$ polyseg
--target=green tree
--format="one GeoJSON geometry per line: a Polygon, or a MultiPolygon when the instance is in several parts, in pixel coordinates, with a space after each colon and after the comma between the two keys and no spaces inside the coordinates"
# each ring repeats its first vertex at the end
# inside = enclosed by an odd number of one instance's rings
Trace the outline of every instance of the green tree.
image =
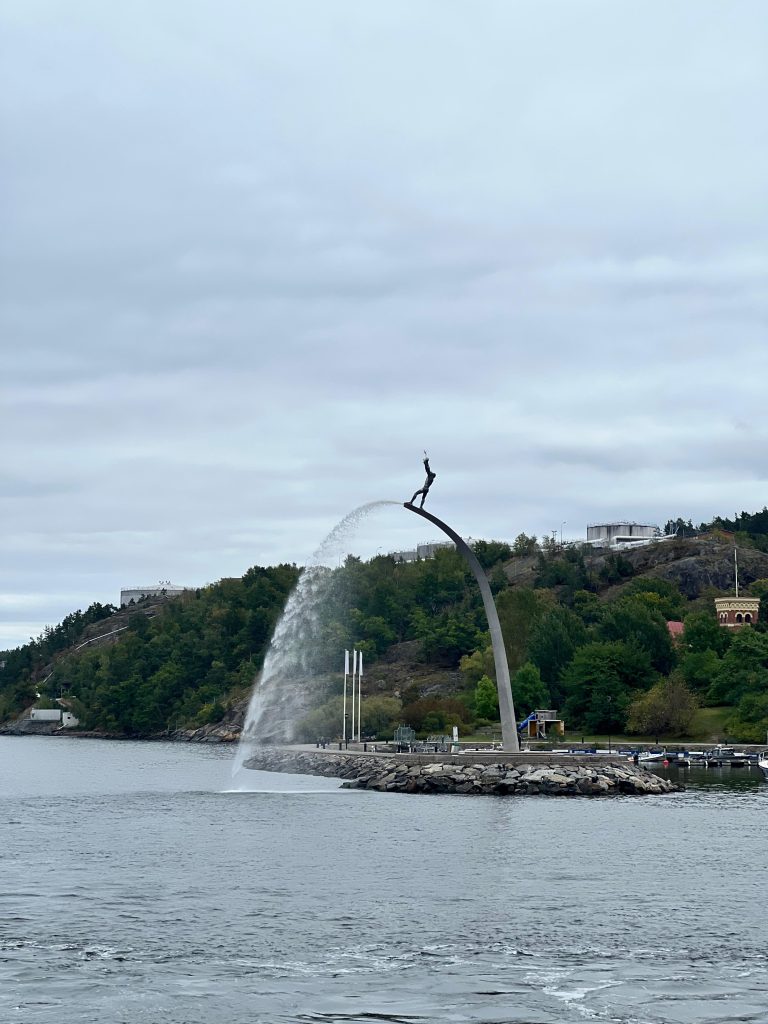
{"type": "Polygon", "coordinates": [[[663,615],[646,600],[646,595],[635,595],[619,600],[607,608],[599,628],[601,636],[608,641],[620,641],[640,647],[648,653],[653,669],[662,674],[668,674],[675,665],[676,657],[671,638],[663,615]]]}
{"type": "Polygon", "coordinates": [[[418,610],[414,617],[414,630],[417,637],[421,642],[424,655],[427,659],[449,666],[457,666],[462,657],[476,648],[481,633],[476,623],[475,616],[468,616],[457,610],[443,612],[431,619],[418,610]]]}
{"type": "Polygon", "coordinates": [[[474,710],[477,717],[492,720],[499,720],[498,692],[496,684],[487,676],[482,676],[476,685],[474,693],[474,710]]]}
{"type": "Polygon", "coordinates": [[[528,658],[528,649],[530,638],[538,622],[545,613],[555,605],[555,598],[551,593],[526,587],[504,590],[496,600],[497,609],[504,639],[510,671],[515,672],[528,658]]]}
{"type": "Polygon", "coordinates": [[[151,632],[151,623],[144,611],[134,613],[129,617],[128,624],[128,629],[143,639],[147,639],[151,632]]]}
{"type": "Polygon", "coordinates": [[[396,634],[382,615],[366,615],[355,608],[352,615],[355,631],[361,640],[366,640],[370,642],[370,651],[378,656],[388,649],[397,639],[396,634]]]}
{"type": "Polygon", "coordinates": [[[599,572],[599,578],[606,585],[610,585],[620,583],[629,578],[634,574],[634,569],[632,565],[623,555],[616,553],[610,553],[604,557],[603,564],[599,572]]]}
{"type": "Polygon", "coordinates": [[[700,694],[706,694],[720,674],[721,660],[714,650],[706,649],[704,650],[692,650],[685,653],[680,663],[679,670],[688,687],[700,694]]]}
{"type": "Polygon", "coordinates": [[[364,736],[370,736],[380,738],[392,736],[394,729],[401,717],[401,701],[393,697],[377,696],[363,699],[361,707],[361,728],[364,736]]]}
{"type": "Polygon", "coordinates": [[[544,614],[533,629],[528,647],[528,658],[540,669],[541,677],[547,685],[552,698],[558,705],[564,699],[564,691],[560,681],[563,671],[571,661],[576,650],[587,642],[587,632],[580,618],[568,608],[556,605],[544,614]]]}
{"type": "Polygon", "coordinates": [[[730,645],[731,639],[730,631],[720,626],[713,612],[690,612],[684,619],[684,628],[682,642],[684,651],[700,652],[709,650],[715,652],[718,656],[722,656],[730,645]]]}
{"type": "Polygon", "coordinates": [[[574,593],[573,610],[587,627],[599,622],[602,616],[603,608],[598,597],[595,593],[585,590],[579,590],[574,593]]]}
{"type": "Polygon", "coordinates": [[[607,642],[592,642],[578,649],[562,678],[568,698],[565,707],[566,721],[593,731],[615,731],[624,727],[629,707],[636,691],[647,690],[656,679],[647,650],[621,641],[607,642]]]}
{"type": "Polygon", "coordinates": [[[549,706],[550,696],[548,688],[542,680],[538,667],[530,662],[526,662],[515,674],[511,683],[516,715],[519,720],[525,717],[531,712],[537,709],[544,709],[549,706]]]}
{"type": "Polygon", "coordinates": [[[489,576],[489,583],[493,596],[497,595],[508,586],[509,582],[505,571],[502,564],[498,563],[492,570],[489,576]]]}
{"type": "Polygon", "coordinates": [[[630,705],[626,728],[628,732],[640,734],[679,736],[685,735],[689,730],[699,705],[696,698],[679,673],[674,673],[667,679],[662,679],[649,690],[636,698],[630,705]]]}
{"type": "Polygon", "coordinates": [[[504,542],[478,540],[473,543],[472,547],[475,555],[483,568],[487,570],[491,568],[498,563],[503,561],[507,561],[511,558],[512,552],[510,545],[504,542]]]}
{"type": "Polygon", "coordinates": [[[685,521],[680,516],[675,519],[670,519],[665,523],[664,533],[667,535],[674,534],[682,538],[695,536],[697,531],[693,526],[691,520],[685,521]]]}
{"type": "Polygon", "coordinates": [[[467,721],[469,717],[468,709],[462,702],[454,698],[426,697],[403,705],[401,712],[402,721],[413,728],[418,732],[433,731],[437,728],[443,728],[448,722],[467,721]]]}
{"type": "Polygon", "coordinates": [[[300,742],[316,742],[321,738],[333,741],[342,736],[343,697],[334,697],[307,713],[297,724],[295,728],[295,737],[300,742]]]}
{"type": "Polygon", "coordinates": [[[633,578],[623,591],[622,597],[644,597],[649,600],[649,606],[658,611],[667,620],[679,620],[683,613],[685,601],[678,586],[670,581],[654,577],[633,578]]]}
{"type": "Polygon", "coordinates": [[[542,558],[539,562],[536,586],[543,588],[557,588],[562,601],[567,604],[572,604],[576,592],[587,588],[590,583],[590,577],[585,565],[583,553],[576,549],[565,549],[560,558],[542,558]]]}
{"type": "Polygon", "coordinates": [[[741,742],[764,744],[768,733],[768,690],[746,692],[739,702],[736,713],[730,718],[726,724],[728,735],[741,742]]]}
{"type": "Polygon", "coordinates": [[[768,688],[768,635],[759,633],[749,628],[738,630],[722,660],[718,674],[710,689],[709,698],[714,704],[738,704],[747,694],[765,692],[768,688]]]}
{"type": "Polygon", "coordinates": [[[482,676],[486,675],[495,680],[495,665],[492,644],[488,643],[481,646],[471,654],[463,656],[460,661],[459,666],[461,672],[467,685],[474,687],[482,676]]]}
{"type": "Polygon", "coordinates": [[[537,538],[535,535],[529,536],[524,533],[520,533],[515,539],[512,549],[513,554],[519,557],[531,555],[535,554],[537,549],[537,538]]]}

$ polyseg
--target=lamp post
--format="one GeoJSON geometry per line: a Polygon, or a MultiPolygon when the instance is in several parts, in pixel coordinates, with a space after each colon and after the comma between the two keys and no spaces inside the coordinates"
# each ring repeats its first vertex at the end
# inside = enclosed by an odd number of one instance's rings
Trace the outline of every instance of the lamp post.
{"type": "Polygon", "coordinates": [[[560,546],[562,549],[563,543],[563,526],[566,525],[567,521],[562,521],[560,527],[560,546]]]}

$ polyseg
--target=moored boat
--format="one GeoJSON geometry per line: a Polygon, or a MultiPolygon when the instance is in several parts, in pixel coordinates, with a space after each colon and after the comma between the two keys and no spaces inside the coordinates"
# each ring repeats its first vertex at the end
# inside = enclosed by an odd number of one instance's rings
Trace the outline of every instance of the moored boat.
{"type": "Polygon", "coordinates": [[[738,750],[731,746],[719,744],[709,749],[674,751],[661,750],[657,748],[638,752],[632,759],[637,763],[647,765],[660,764],[682,768],[698,767],[737,768],[749,768],[758,762],[758,756],[768,763],[768,750],[759,755],[755,753],[738,750]]]}
{"type": "Polygon", "coordinates": [[[758,758],[758,765],[762,772],[766,780],[768,781],[768,750],[761,753],[758,758]]]}
{"type": "Polygon", "coordinates": [[[657,763],[661,763],[668,759],[667,751],[649,750],[639,753],[638,758],[639,764],[657,763]]]}

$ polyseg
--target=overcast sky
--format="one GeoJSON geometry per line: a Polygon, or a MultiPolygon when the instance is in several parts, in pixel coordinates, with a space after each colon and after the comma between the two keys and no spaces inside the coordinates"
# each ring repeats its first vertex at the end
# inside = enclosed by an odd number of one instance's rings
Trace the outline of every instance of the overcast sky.
{"type": "MultiPolygon", "coordinates": [[[[768,20],[763,0],[482,0],[280,0],[134,0],[130,3],[5,0],[0,8],[0,303],[2,443],[0,566],[0,647],[14,646],[95,600],[117,602],[121,587],[165,580],[196,586],[280,560],[303,563],[350,508],[378,498],[405,500],[423,482],[422,448],[438,474],[427,506],[465,535],[512,540],[519,532],[584,537],[587,522],[622,517],[653,522],[761,509],[768,500],[767,344],[768,20]]],[[[359,554],[410,546],[433,536],[407,511],[389,508],[369,520],[359,554]]]]}

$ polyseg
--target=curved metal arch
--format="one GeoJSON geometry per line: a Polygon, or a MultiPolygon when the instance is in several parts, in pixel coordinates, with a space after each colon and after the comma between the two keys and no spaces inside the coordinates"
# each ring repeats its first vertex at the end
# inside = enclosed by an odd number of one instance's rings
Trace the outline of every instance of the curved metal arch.
{"type": "Polygon", "coordinates": [[[473,551],[459,535],[437,517],[406,501],[404,507],[434,524],[452,540],[470,567],[479,585],[490,632],[494,657],[502,732],[502,748],[506,751],[519,752],[519,742],[508,665],[501,628],[493,596],[485,573],[473,551]]]}

